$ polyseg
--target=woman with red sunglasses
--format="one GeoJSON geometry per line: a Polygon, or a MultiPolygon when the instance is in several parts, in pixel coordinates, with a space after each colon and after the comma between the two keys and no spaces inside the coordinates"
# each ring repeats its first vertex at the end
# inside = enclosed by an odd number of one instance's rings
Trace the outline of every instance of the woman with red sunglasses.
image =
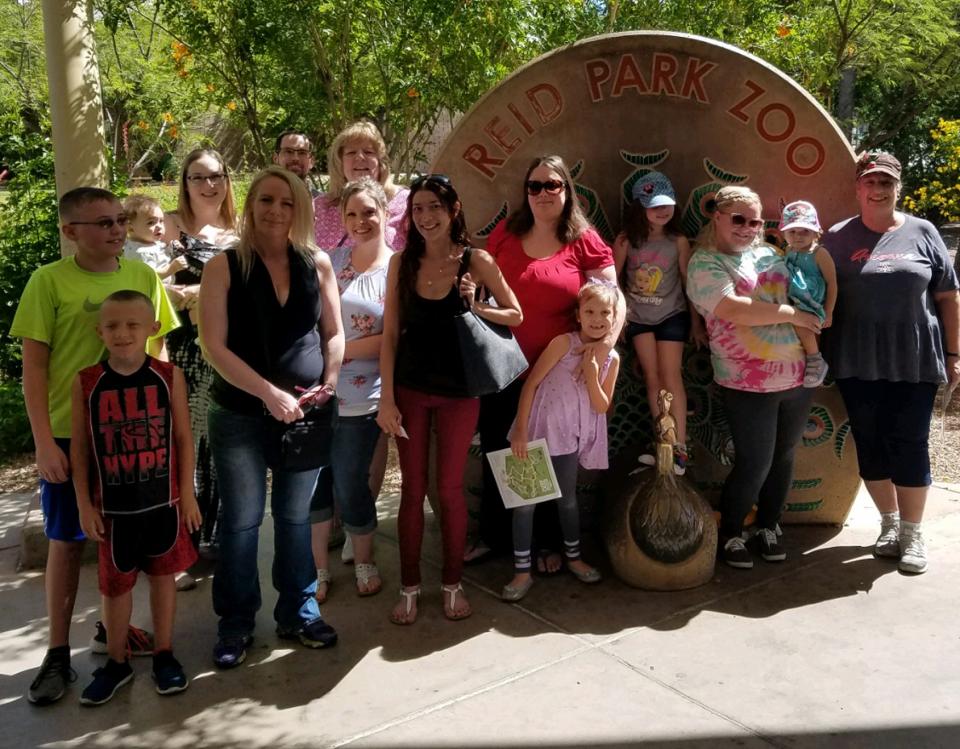
{"type": "Polygon", "coordinates": [[[813,390],[803,387],[805,354],[794,327],[803,327],[819,333],[821,319],[788,304],[789,273],[780,254],[762,241],[761,199],[755,192],[743,186],[725,186],[716,195],[713,216],[700,234],[687,270],[687,294],[706,322],[715,381],[724,399],[735,452],[735,463],[722,488],[720,540],[723,560],[733,568],[752,569],[753,557],[745,544],[744,520],[754,503],[759,507],[754,535],[762,558],[773,563],[787,558],[779,537],[779,519],[792,479],[794,453],[807,422],[813,390]]]}
{"type": "MultiPolygon", "coordinates": [[[[575,315],[579,290],[591,276],[616,284],[613,252],[589,223],[580,206],[568,168],[559,155],[536,157],[526,172],[519,207],[493,230],[487,242],[487,250],[496,260],[505,280],[519,299],[524,321],[513,332],[529,363],[534,363],[556,336],[575,330],[575,315]]],[[[494,554],[513,552],[510,514],[504,507],[488,464],[485,460],[479,536],[464,558],[467,563],[478,562],[494,554]]],[[[507,435],[516,414],[525,375],[499,393],[482,397],[479,425],[482,452],[510,447],[507,435]]],[[[557,573],[562,565],[559,521],[554,503],[539,504],[534,532],[541,550],[537,563],[540,573],[557,573]]],[[[622,299],[611,331],[602,341],[590,346],[598,348],[597,360],[603,362],[616,341],[626,315],[622,299]]]]}

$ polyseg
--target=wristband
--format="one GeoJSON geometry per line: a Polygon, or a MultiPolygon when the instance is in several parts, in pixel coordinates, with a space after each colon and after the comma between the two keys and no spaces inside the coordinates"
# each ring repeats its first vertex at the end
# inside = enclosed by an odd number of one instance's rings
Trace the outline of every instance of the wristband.
{"type": "Polygon", "coordinates": [[[956,358],[960,357],[960,353],[948,351],[945,351],[945,356],[948,357],[952,357],[956,358]]]}

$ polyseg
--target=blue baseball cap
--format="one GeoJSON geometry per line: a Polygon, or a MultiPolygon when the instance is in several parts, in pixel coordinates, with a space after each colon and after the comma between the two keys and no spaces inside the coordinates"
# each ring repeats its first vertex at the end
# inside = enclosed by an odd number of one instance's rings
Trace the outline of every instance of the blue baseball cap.
{"type": "Polygon", "coordinates": [[[632,199],[639,201],[644,208],[652,208],[670,205],[676,205],[675,192],[670,180],[662,172],[652,171],[643,175],[634,185],[632,189],[632,199]]]}

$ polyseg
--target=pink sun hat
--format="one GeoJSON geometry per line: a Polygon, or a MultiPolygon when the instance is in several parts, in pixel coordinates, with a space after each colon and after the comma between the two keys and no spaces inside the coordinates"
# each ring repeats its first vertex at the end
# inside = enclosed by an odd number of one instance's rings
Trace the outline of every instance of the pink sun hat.
{"type": "Polygon", "coordinates": [[[794,201],[783,208],[782,215],[779,227],[780,231],[784,231],[795,228],[802,228],[811,230],[817,232],[822,232],[816,209],[812,204],[806,201],[794,201]]]}

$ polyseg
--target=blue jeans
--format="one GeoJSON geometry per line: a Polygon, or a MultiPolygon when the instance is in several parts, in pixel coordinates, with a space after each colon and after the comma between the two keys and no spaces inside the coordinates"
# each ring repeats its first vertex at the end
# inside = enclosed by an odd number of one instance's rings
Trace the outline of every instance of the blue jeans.
{"type": "MultiPolygon", "coordinates": [[[[257,560],[259,535],[266,504],[266,472],[264,416],[239,413],[211,403],[208,415],[208,432],[221,493],[222,513],[219,557],[212,591],[214,611],[220,618],[218,629],[220,637],[252,635],[261,598],[257,560]]],[[[271,509],[274,525],[273,585],[279,595],[273,614],[278,625],[286,629],[295,629],[321,618],[316,598],[316,581],[311,549],[309,507],[320,469],[297,472],[274,471],[272,476],[271,509]]]]}
{"type": "Polygon", "coordinates": [[[375,414],[339,418],[331,446],[330,465],[322,467],[311,505],[310,519],[312,523],[325,522],[333,518],[334,497],[340,510],[344,528],[353,535],[366,535],[372,533],[377,525],[375,502],[369,487],[370,466],[381,432],[375,414]]]}

